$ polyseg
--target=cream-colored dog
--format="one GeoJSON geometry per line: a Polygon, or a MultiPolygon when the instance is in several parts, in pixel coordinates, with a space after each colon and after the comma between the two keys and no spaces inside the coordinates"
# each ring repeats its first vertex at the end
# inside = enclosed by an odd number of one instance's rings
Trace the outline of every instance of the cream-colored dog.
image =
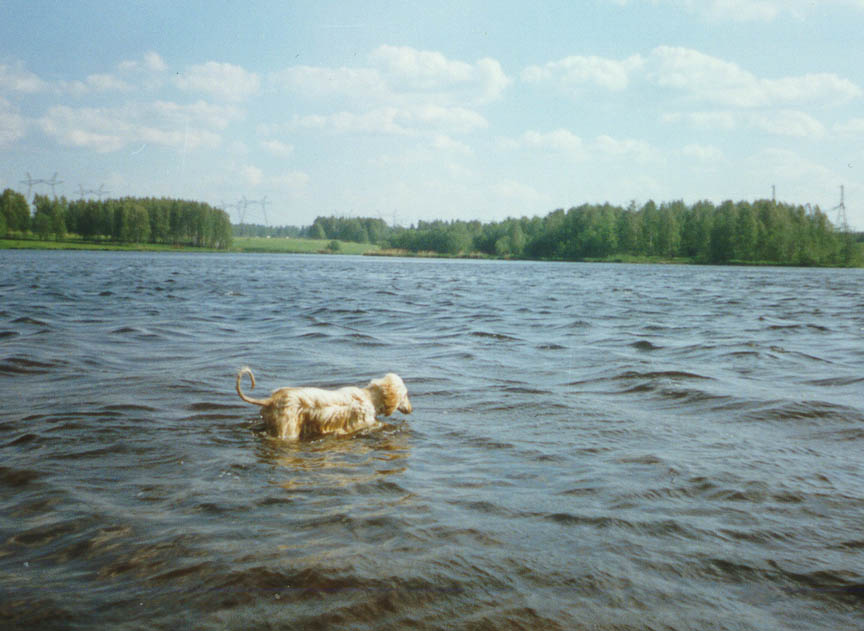
{"type": "Polygon", "coordinates": [[[413,410],[406,387],[398,375],[391,373],[370,382],[365,388],[347,387],[336,390],[327,390],[309,387],[288,387],[277,389],[267,399],[254,399],[244,394],[241,388],[242,377],[248,373],[253,390],[255,386],[254,374],[247,366],[238,371],[236,379],[236,390],[242,400],[261,407],[261,414],[270,433],[279,438],[291,440],[327,434],[343,435],[380,426],[377,415],[389,416],[397,410],[408,415],[413,410]]]}

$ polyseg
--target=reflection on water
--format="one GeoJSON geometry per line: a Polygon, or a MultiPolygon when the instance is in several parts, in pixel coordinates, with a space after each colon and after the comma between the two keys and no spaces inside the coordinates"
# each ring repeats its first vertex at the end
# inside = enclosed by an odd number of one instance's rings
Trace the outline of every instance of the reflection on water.
{"type": "Polygon", "coordinates": [[[261,443],[256,449],[260,462],[285,468],[285,471],[274,470],[274,475],[283,474],[286,480],[276,483],[288,491],[314,491],[321,488],[346,487],[370,483],[389,475],[403,473],[406,469],[406,463],[401,462],[410,455],[410,444],[409,433],[400,426],[385,423],[382,428],[350,436],[329,436],[314,440],[295,442],[289,442],[273,438],[261,432],[261,443]]]}
{"type": "Polygon", "coordinates": [[[639,266],[371,259],[345,257],[33,252],[0,251],[0,451],[0,627],[16,629],[168,628],[475,629],[841,629],[862,627],[864,476],[860,456],[864,430],[864,271],[639,266]],[[262,384],[332,387],[361,384],[392,370],[406,379],[415,413],[356,436],[287,443],[267,437],[257,414],[234,393],[234,376],[241,365],[252,365],[262,384]]]}

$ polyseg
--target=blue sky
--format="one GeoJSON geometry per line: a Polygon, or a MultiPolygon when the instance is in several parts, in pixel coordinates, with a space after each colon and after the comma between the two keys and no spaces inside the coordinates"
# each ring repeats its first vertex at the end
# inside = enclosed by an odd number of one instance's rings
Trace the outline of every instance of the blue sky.
{"type": "MultiPolygon", "coordinates": [[[[224,205],[237,221],[239,199],[262,200],[270,224],[308,225],[318,215],[371,216],[406,225],[421,219],[493,219],[538,215],[587,202],[738,200],[770,197],[773,184],[779,200],[835,208],[844,184],[849,224],[864,230],[864,0],[573,0],[562,2],[285,2],[143,0],[138,2],[7,0],[0,2],[0,186],[26,192],[25,177],[47,180],[57,173],[56,193],[74,198],[103,186],[113,196],[171,196],[224,205]]],[[[246,220],[263,222],[262,204],[247,205],[246,220]]],[[[33,192],[51,192],[45,183],[34,185],[33,192]]]]}

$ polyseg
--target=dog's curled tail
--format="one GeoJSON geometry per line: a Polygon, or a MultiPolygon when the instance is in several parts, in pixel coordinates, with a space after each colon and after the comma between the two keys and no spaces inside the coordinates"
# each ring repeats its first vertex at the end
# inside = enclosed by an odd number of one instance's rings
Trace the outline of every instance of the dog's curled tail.
{"type": "Polygon", "coordinates": [[[269,399],[266,400],[254,399],[244,394],[241,388],[241,382],[244,375],[248,374],[251,382],[251,389],[255,389],[255,378],[250,368],[247,365],[239,370],[236,377],[236,390],[241,399],[248,403],[249,403],[261,406],[265,406],[269,404],[269,399]]]}

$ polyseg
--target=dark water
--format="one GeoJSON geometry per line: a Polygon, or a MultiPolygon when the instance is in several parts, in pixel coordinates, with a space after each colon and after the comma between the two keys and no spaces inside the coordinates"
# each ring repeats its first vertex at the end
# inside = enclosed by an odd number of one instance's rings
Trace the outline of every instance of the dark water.
{"type": "Polygon", "coordinates": [[[336,257],[28,252],[0,252],[0,627],[7,629],[424,629],[763,630],[864,629],[864,271],[431,261],[336,257]],[[246,363],[254,369],[261,392],[288,384],[357,385],[391,370],[404,376],[416,411],[368,435],[287,445],[264,436],[255,408],[241,402],[233,391],[234,373],[246,363]]]}

